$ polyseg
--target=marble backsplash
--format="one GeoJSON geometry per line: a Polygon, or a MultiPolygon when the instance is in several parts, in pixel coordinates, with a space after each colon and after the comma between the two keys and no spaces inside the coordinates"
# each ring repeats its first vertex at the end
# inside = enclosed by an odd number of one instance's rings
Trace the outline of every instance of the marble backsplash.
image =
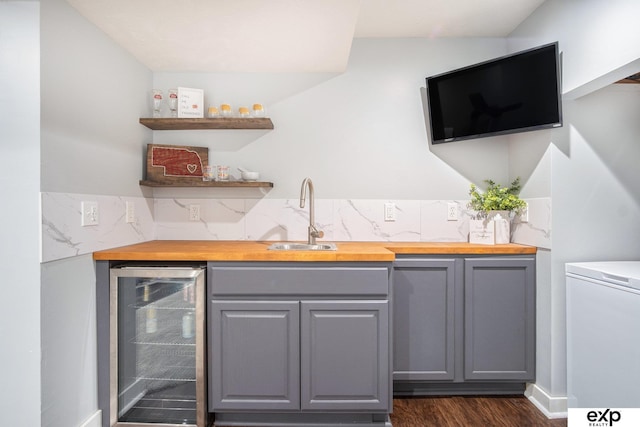
{"type": "Polygon", "coordinates": [[[99,250],[146,241],[154,239],[153,200],[142,198],[60,193],[41,193],[41,262],[49,261],[86,254],[99,250]],[[81,205],[83,201],[97,202],[99,209],[99,224],[91,226],[81,226],[81,205]],[[125,223],[125,210],[126,202],[133,203],[136,216],[134,223],[125,223]]]}
{"type": "MultiPolygon", "coordinates": [[[[142,198],[59,193],[41,193],[42,226],[42,262],[80,255],[104,249],[151,240],[251,240],[298,241],[306,240],[309,221],[309,210],[300,208],[298,199],[236,199],[164,198],[150,199],[142,198]],[[97,201],[99,206],[99,225],[81,227],[81,201],[97,201]],[[135,209],[135,220],[132,224],[125,221],[125,202],[132,203],[135,209]],[[189,221],[189,205],[200,205],[200,220],[189,221]]],[[[315,225],[325,233],[323,241],[417,241],[468,242],[469,220],[474,213],[466,208],[467,200],[423,200],[315,199],[315,225]],[[384,221],[384,205],[387,201],[395,204],[395,221],[384,221]],[[458,221],[448,221],[446,217],[447,205],[452,202],[458,207],[458,221]]],[[[511,241],[551,249],[551,203],[549,198],[529,199],[529,222],[523,223],[516,219],[513,224],[511,241]]]]}

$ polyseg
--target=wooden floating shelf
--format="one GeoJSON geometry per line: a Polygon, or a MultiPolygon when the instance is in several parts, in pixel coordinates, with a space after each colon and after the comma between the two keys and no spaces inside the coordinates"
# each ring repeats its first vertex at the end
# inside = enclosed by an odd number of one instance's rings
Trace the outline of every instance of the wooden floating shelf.
{"type": "Polygon", "coordinates": [[[153,130],[194,130],[217,129],[264,129],[269,130],[275,128],[270,118],[234,118],[221,117],[219,118],[140,118],[139,122],[145,126],[153,130]]]}
{"type": "Polygon", "coordinates": [[[164,187],[168,188],[173,187],[207,187],[211,188],[215,187],[228,188],[256,188],[260,187],[265,188],[273,188],[273,182],[255,181],[192,181],[172,183],[162,183],[154,181],[142,180],[138,183],[142,186],[153,187],[164,187]]]}

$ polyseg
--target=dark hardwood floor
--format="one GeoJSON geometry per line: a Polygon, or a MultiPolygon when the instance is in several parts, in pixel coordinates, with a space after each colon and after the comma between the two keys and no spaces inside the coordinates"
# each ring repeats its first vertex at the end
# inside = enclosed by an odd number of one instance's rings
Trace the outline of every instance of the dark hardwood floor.
{"type": "Polygon", "coordinates": [[[394,398],[394,412],[391,416],[393,427],[539,427],[567,427],[567,419],[549,419],[541,412],[524,396],[500,396],[496,397],[482,396],[457,396],[451,397],[394,398]]]}
{"type": "Polygon", "coordinates": [[[517,396],[466,396],[444,397],[394,398],[394,412],[391,416],[392,426],[397,427],[567,427],[567,419],[549,419],[532,404],[526,397],[519,395],[517,396]]]}

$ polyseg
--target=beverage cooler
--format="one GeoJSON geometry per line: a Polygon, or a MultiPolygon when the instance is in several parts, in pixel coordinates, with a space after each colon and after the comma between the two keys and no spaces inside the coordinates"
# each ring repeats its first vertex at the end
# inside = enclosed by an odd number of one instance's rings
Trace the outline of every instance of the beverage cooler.
{"type": "Polygon", "coordinates": [[[148,267],[125,266],[110,269],[110,426],[191,426],[205,427],[207,422],[205,374],[205,331],[204,306],[205,270],[202,266],[174,267],[148,267]]]}

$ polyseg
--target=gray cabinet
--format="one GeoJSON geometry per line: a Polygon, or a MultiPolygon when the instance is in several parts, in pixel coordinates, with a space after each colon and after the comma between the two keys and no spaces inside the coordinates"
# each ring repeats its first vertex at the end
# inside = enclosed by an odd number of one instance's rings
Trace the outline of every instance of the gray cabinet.
{"type": "Polygon", "coordinates": [[[496,259],[465,259],[464,289],[465,337],[464,377],[468,380],[533,380],[535,369],[535,262],[532,258],[518,259],[500,258],[496,259]]]}
{"type": "Polygon", "coordinates": [[[389,367],[388,354],[388,301],[220,301],[214,300],[211,304],[212,346],[217,356],[212,358],[211,374],[215,379],[211,385],[212,409],[286,410],[383,409],[387,408],[389,367]]]}
{"type": "Polygon", "coordinates": [[[299,390],[299,303],[290,301],[213,301],[209,311],[212,327],[210,347],[217,350],[210,369],[211,375],[218,379],[211,384],[210,395],[215,409],[296,409],[300,407],[299,390]]]}
{"type": "Polygon", "coordinates": [[[302,410],[364,410],[368,409],[383,410],[388,406],[389,367],[388,346],[388,301],[302,301],[301,306],[301,406],[302,410]]]}
{"type": "MultiPolygon", "coordinates": [[[[331,263],[319,268],[317,263],[209,263],[209,293],[209,410],[217,412],[217,419],[251,420],[260,413],[315,413],[319,412],[387,414],[391,406],[391,390],[389,294],[390,264],[375,266],[350,265],[346,263],[331,263]]],[[[294,421],[304,425],[303,419],[297,417],[294,421]]]]}
{"type": "Polygon", "coordinates": [[[455,267],[456,259],[398,259],[394,267],[393,284],[394,371],[393,376],[394,380],[454,380],[454,333],[455,321],[454,314],[455,267]]]}
{"type": "Polygon", "coordinates": [[[394,265],[393,279],[394,339],[394,365],[393,378],[396,383],[395,392],[412,393],[419,388],[416,383],[426,384],[427,393],[436,383],[438,392],[446,391],[463,392],[468,390],[494,392],[514,390],[509,383],[535,380],[535,257],[518,255],[482,256],[415,256],[398,257],[394,265]]]}

